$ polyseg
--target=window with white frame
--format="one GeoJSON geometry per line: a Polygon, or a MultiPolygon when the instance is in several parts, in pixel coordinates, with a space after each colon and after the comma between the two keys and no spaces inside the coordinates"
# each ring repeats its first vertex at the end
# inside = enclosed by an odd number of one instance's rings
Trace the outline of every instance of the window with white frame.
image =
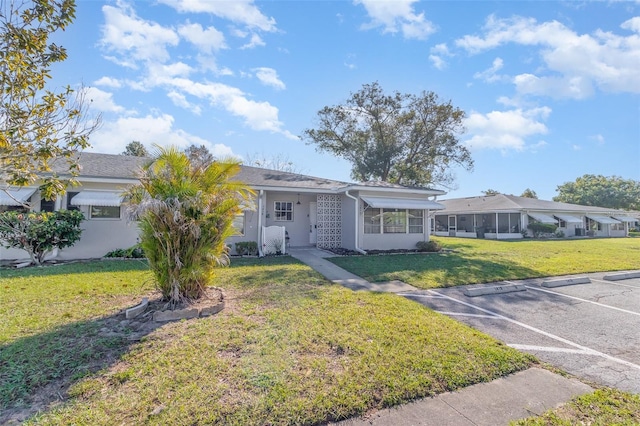
{"type": "Polygon", "coordinates": [[[120,206],[95,206],[91,205],[90,208],[90,219],[120,219],[120,214],[121,210],[120,206]]]}
{"type": "Polygon", "coordinates": [[[408,212],[409,229],[409,233],[415,233],[422,234],[424,227],[424,210],[416,209],[409,209],[408,212]]]}
{"type": "Polygon", "coordinates": [[[383,209],[382,215],[383,221],[383,233],[406,233],[407,219],[407,213],[405,209],[383,209]]]}
{"type": "Polygon", "coordinates": [[[364,234],[378,234],[381,232],[380,219],[380,209],[377,209],[365,207],[364,214],[364,234]]]}
{"type": "Polygon", "coordinates": [[[238,236],[244,236],[245,234],[245,214],[243,211],[243,213],[236,215],[233,220],[232,225],[232,226],[236,232],[235,235],[238,236]]]}
{"type": "Polygon", "coordinates": [[[416,209],[389,209],[371,208],[365,202],[364,219],[364,234],[376,234],[423,233],[424,227],[424,210],[416,209]]]}
{"type": "Polygon", "coordinates": [[[293,221],[293,202],[275,201],[274,204],[274,221],[293,221]]]}

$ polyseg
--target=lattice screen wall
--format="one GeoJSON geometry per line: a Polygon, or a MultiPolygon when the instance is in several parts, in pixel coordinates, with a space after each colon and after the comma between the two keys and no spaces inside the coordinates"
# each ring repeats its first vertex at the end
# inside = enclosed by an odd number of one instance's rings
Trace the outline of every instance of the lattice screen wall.
{"type": "Polygon", "coordinates": [[[341,197],[338,195],[317,195],[317,247],[326,249],[331,248],[340,248],[342,244],[341,241],[341,226],[342,214],[341,197]]]}

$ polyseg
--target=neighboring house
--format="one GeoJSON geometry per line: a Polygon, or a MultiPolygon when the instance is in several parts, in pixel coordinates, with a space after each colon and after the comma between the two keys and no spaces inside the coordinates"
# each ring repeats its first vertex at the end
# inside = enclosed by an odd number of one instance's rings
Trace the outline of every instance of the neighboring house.
{"type": "MultiPolygon", "coordinates": [[[[263,240],[263,228],[274,226],[284,227],[288,247],[315,246],[326,249],[341,248],[359,251],[397,249],[414,249],[418,241],[429,241],[429,218],[433,211],[443,209],[442,205],[434,201],[436,196],[445,195],[443,191],[421,188],[413,188],[381,183],[350,183],[241,165],[241,172],[233,179],[245,183],[257,193],[254,205],[233,221],[239,234],[226,241],[233,253],[236,242],[255,241],[261,251],[267,242],[263,240]]],[[[41,201],[38,188],[22,188],[12,191],[13,198],[31,203],[33,210],[81,209],[85,215],[82,238],[78,243],[55,254],[58,259],[76,259],[101,257],[111,250],[129,247],[137,243],[138,231],[136,224],[128,221],[126,215],[126,201],[122,195],[124,189],[137,183],[136,172],[147,159],[136,157],[91,153],[80,153],[81,175],[77,178],[81,184],[54,202],[41,201]]],[[[0,210],[21,208],[13,199],[0,192],[0,210]]],[[[27,257],[23,251],[0,249],[0,259],[17,259],[27,257]]]]}
{"type": "Polygon", "coordinates": [[[640,219],[638,213],[606,208],[594,207],[548,201],[502,194],[444,200],[437,201],[446,208],[435,213],[432,225],[433,235],[479,238],[504,239],[523,238],[522,231],[526,230],[528,235],[532,234],[527,228],[532,221],[555,224],[566,237],[581,236],[608,237],[627,237],[631,225],[640,219]]]}

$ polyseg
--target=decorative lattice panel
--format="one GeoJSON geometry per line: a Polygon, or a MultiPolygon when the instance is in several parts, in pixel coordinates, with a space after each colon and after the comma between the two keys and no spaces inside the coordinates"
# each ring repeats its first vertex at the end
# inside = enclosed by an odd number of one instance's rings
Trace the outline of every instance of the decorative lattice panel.
{"type": "Polygon", "coordinates": [[[341,241],[341,228],[342,212],[341,199],[339,195],[317,195],[317,247],[326,249],[333,248],[340,248],[342,244],[341,241]]]}

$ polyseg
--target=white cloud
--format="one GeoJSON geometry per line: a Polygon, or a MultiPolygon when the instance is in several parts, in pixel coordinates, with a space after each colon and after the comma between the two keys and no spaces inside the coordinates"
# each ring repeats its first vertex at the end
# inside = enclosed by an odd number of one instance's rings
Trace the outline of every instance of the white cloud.
{"type": "Polygon", "coordinates": [[[205,0],[160,0],[160,2],[170,6],[182,13],[209,13],[224,19],[227,19],[237,24],[244,25],[248,27],[270,32],[277,31],[275,18],[265,16],[256,6],[252,0],[239,0],[227,1],[205,0]]]}
{"type": "Polygon", "coordinates": [[[280,80],[277,74],[277,71],[271,68],[265,67],[260,67],[254,69],[255,74],[259,81],[264,85],[273,87],[279,90],[282,90],[286,88],[285,84],[280,80]]]}
{"type": "Polygon", "coordinates": [[[539,47],[544,68],[534,74],[522,74],[515,77],[513,81],[519,93],[579,99],[590,96],[596,88],[608,92],[619,92],[640,93],[640,74],[637,69],[640,62],[640,18],[632,18],[621,25],[622,29],[633,31],[634,34],[624,36],[598,30],[591,34],[578,34],[557,21],[539,23],[533,18],[515,17],[501,20],[491,15],[486,22],[482,36],[468,35],[456,41],[457,46],[462,47],[472,54],[496,48],[508,43],[539,47]]]}
{"type": "Polygon", "coordinates": [[[167,93],[167,95],[175,105],[188,110],[192,112],[196,115],[200,116],[202,111],[201,107],[199,105],[190,103],[184,95],[175,91],[171,91],[167,93]]]}
{"type": "Polygon", "coordinates": [[[163,146],[173,145],[181,148],[185,148],[192,144],[205,145],[213,155],[221,157],[234,155],[231,148],[222,144],[215,144],[203,138],[188,133],[181,129],[173,129],[174,120],[172,116],[165,114],[157,116],[135,117],[121,117],[114,121],[105,122],[101,128],[92,134],[91,140],[92,146],[91,150],[95,152],[108,153],[119,153],[123,151],[128,143],[134,140],[140,141],[146,146],[150,146],[154,143],[163,146]]]}
{"type": "Polygon", "coordinates": [[[225,41],[224,34],[213,27],[208,27],[205,29],[199,24],[188,23],[179,27],[178,32],[181,36],[194,45],[202,52],[208,54],[227,47],[225,41]]]}
{"type": "Polygon", "coordinates": [[[166,47],[175,46],[179,43],[179,38],[173,29],[164,27],[154,22],[144,20],[137,17],[134,10],[129,6],[123,3],[119,3],[120,8],[107,5],[103,6],[102,10],[105,17],[105,23],[102,27],[102,36],[100,43],[107,51],[115,53],[120,56],[104,56],[121,65],[137,69],[137,61],[154,61],[163,62],[171,58],[166,47]]]}
{"type": "Polygon", "coordinates": [[[590,140],[591,139],[595,141],[597,145],[601,145],[600,146],[605,144],[605,140],[604,136],[600,134],[598,134],[590,136],[590,140]]]}
{"type": "Polygon", "coordinates": [[[91,108],[97,110],[101,112],[110,112],[121,113],[125,112],[125,108],[121,106],[116,104],[113,99],[113,94],[99,89],[94,87],[86,88],[85,95],[85,99],[91,103],[91,108]]]}
{"type": "Polygon", "coordinates": [[[447,67],[447,63],[445,57],[452,57],[453,55],[449,50],[446,44],[442,43],[443,44],[438,44],[431,48],[430,51],[429,59],[433,64],[436,69],[442,70],[447,67]]]}
{"type": "Polygon", "coordinates": [[[551,109],[547,107],[541,107],[528,110],[517,109],[508,111],[495,111],[485,114],[474,112],[465,120],[465,126],[472,137],[465,142],[471,149],[499,149],[504,151],[511,150],[521,151],[525,149],[535,149],[541,144],[527,145],[526,139],[535,135],[546,134],[548,130],[543,121],[550,115],[551,109]]]}
{"type": "Polygon", "coordinates": [[[297,140],[299,138],[288,131],[283,129],[283,124],[278,118],[279,109],[267,102],[259,102],[248,99],[240,89],[220,83],[202,83],[189,80],[176,78],[170,82],[177,89],[196,97],[208,99],[211,104],[215,106],[222,107],[233,115],[243,118],[244,124],[254,130],[261,131],[270,131],[276,133],[282,134],[288,138],[297,140]]]}
{"type": "Polygon", "coordinates": [[[114,88],[120,88],[122,87],[122,83],[120,80],[113,78],[105,76],[92,83],[98,86],[104,86],[114,88]]]}
{"type": "Polygon", "coordinates": [[[259,46],[265,46],[266,44],[261,37],[257,34],[252,34],[250,39],[249,42],[242,46],[240,49],[250,49],[255,48],[259,46]]]}
{"type": "Polygon", "coordinates": [[[394,34],[400,32],[405,38],[412,39],[419,39],[423,40],[436,31],[435,26],[425,18],[424,13],[416,14],[412,5],[418,0],[395,0],[391,1],[371,0],[354,0],[354,4],[359,4],[363,5],[371,19],[369,24],[363,25],[363,29],[369,29],[379,27],[383,27],[383,33],[390,33],[394,34]]]}
{"type": "Polygon", "coordinates": [[[491,67],[486,70],[474,74],[474,78],[483,80],[490,83],[496,82],[504,79],[504,77],[497,74],[497,72],[503,68],[504,63],[501,58],[497,57],[493,62],[491,67]]]}

